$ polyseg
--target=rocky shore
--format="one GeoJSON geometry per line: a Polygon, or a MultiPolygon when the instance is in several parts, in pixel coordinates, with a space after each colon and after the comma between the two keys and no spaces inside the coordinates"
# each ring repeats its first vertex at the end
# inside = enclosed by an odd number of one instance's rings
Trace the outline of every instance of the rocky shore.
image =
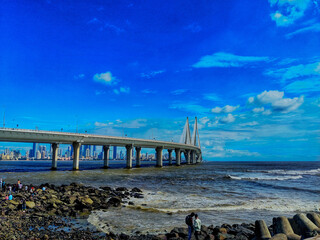
{"type": "Polygon", "coordinates": [[[106,237],[106,234],[99,232],[87,223],[81,223],[81,219],[85,219],[94,210],[106,210],[111,207],[120,207],[123,203],[134,204],[128,200],[131,198],[143,198],[142,190],[135,188],[129,190],[126,188],[118,188],[114,189],[109,187],[94,188],[85,186],[81,184],[73,183],[69,185],[56,186],[51,184],[43,184],[39,186],[27,186],[27,190],[23,186],[20,190],[13,185],[7,184],[1,193],[0,208],[1,215],[0,228],[0,239],[100,239],[106,237]],[[12,195],[13,199],[11,200],[6,199],[8,195],[12,195]],[[23,210],[23,202],[27,207],[23,210]]]}
{"type": "MultiPolygon", "coordinates": [[[[0,210],[1,214],[0,227],[0,239],[83,239],[134,240],[185,240],[189,237],[187,228],[174,228],[166,234],[156,235],[145,235],[138,233],[131,235],[100,232],[85,220],[92,211],[97,210],[108,211],[109,208],[116,208],[134,204],[130,199],[135,198],[144,198],[143,192],[139,188],[128,189],[124,187],[115,188],[107,187],[94,188],[75,183],[68,185],[57,186],[50,184],[43,184],[39,186],[27,186],[27,188],[8,188],[9,184],[1,191],[0,210]],[[13,200],[6,200],[6,195],[12,194],[13,200]],[[25,203],[26,209],[23,208],[25,203]]],[[[262,219],[254,223],[246,223],[230,225],[226,224],[219,226],[202,226],[199,240],[266,240],[270,239],[275,240],[297,240],[306,238],[316,236],[320,233],[320,216],[316,213],[310,213],[306,215],[302,214],[295,215],[291,220],[284,217],[273,218],[273,225],[268,227],[262,219]]]]}

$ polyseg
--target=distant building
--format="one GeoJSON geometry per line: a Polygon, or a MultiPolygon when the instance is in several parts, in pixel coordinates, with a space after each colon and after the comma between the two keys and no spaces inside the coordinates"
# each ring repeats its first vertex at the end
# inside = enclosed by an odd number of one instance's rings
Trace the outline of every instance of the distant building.
{"type": "Polygon", "coordinates": [[[33,150],[32,148],[33,152],[32,150],[33,154],[32,157],[36,158],[36,156],[38,149],[39,144],[37,143],[33,143],[33,150]]]}
{"type": "Polygon", "coordinates": [[[41,155],[40,151],[37,151],[36,154],[36,159],[41,159],[41,155]]]}

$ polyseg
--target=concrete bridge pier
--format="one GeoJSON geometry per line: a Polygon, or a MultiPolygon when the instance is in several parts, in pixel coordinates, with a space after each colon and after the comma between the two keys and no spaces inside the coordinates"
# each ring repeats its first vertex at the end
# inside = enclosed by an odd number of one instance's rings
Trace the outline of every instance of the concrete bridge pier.
{"type": "Polygon", "coordinates": [[[136,167],[140,167],[141,165],[141,147],[137,147],[135,148],[136,150],[136,167]]]}
{"type": "Polygon", "coordinates": [[[171,167],[172,163],[172,149],[168,149],[169,160],[169,164],[171,167]]]}
{"type": "Polygon", "coordinates": [[[57,170],[57,164],[58,156],[58,152],[59,144],[57,143],[53,143],[52,146],[52,165],[51,169],[53,170],[57,170]]]}
{"type": "Polygon", "coordinates": [[[132,152],[133,146],[131,145],[126,145],[126,162],[127,160],[126,164],[126,168],[131,169],[132,167],[132,152]]]}
{"type": "Polygon", "coordinates": [[[190,150],[185,150],[185,154],[186,162],[189,166],[190,163],[190,150]]]}
{"type": "Polygon", "coordinates": [[[103,145],[104,157],[104,166],[102,166],[106,169],[109,168],[109,160],[110,146],[108,145],[103,145]]]}
{"type": "Polygon", "coordinates": [[[73,159],[73,170],[79,170],[79,156],[81,144],[80,142],[73,142],[73,150],[74,154],[73,159]]]}
{"type": "Polygon", "coordinates": [[[181,149],[176,148],[175,150],[176,158],[176,165],[179,166],[181,165],[181,149]]]}
{"type": "Polygon", "coordinates": [[[197,162],[196,154],[194,150],[191,150],[191,163],[194,164],[197,162]]]}
{"type": "Polygon", "coordinates": [[[157,162],[156,166],[158,167],[162,167],[163,165],[162,152],[163,154],[163,147],[158,147],[154,150],[156,150],[156,158],[157,162]]]}
{"type": "Polygon", "coordinates": [[[202,160],[202,156],[200,152],[197,156],[196,163],[200,163],[202,160]]]}

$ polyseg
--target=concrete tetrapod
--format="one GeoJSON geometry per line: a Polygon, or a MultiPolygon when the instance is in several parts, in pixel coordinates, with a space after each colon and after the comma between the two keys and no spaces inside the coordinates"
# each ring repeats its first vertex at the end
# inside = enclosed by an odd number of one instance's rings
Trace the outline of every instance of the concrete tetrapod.
{"type": "Polygon", "coordinates": [[[297,224],[299,225],[303,232],[303,237],[313,237],[317,235],[320,231],[320,230],[311,220],[306,217],[306,215],[299,213],[301,214],[297,214],[293,217],[297,224]]]}
{"type": "Polygon", "coordinates": [[[285,217],[281,216],[282,217],[273,218],[273,230],[274,234],[278,234],[282,233],[286,235],[289,240],[300,240],[301,238],[299,235],[295,234],[290,224],[289,220],[285,217]]]}
{"type": "Polygon", "coordinates": [[[275,235],[269,240],[287,240],[288,238],[286,237],[288,236],[283,233],[279,233],[275,235]]]}
{"type": "Polygon", "coordinates": [[[257,220],[255,223],[255,231],[256,239],[259,240],[269,240],[271,237],[271,235],[267,226],[264,220],[257,220]]]}
{"type": "Polygon", "coordinates": [[[289,221],[292,228],[295,234],[299,235],[300,236],[301,236],[303,232],[301,230],[299,226],[293,218],[288,218],[288,222],[289,221]]]}
{"type": "Polygon", "coordinates": [[[308,213],[307,216],[319,229],[320,227],[320,218],[318,214],[314,213],[308,213]]]}

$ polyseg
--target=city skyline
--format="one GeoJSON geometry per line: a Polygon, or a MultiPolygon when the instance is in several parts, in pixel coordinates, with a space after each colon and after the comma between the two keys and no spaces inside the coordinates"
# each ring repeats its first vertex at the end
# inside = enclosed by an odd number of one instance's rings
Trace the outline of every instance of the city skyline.
{"type": "MultiPolygon", "coordinates": [[[[62,1],[39,1],[26,4],[16,0],[4,2],[1,7],[0,29],[2,33],[0,40],[0,75],[2,90],[0,97],[1,120],[4,127],[99,134],[179,142],[186,118],[189,116],[191,131],[196,115],[199,121],[199,132],[204,160],[226,159],[271,160],[319,160],[320,150],[320,55],[320,1],[316,0],[210,1],[137,1],[79,1],[69,4],[62,1]]],[[[20,143],[0,143],[0,153],[7,148],[25,150],[32,148],[32,144],[20,143]]]]}

